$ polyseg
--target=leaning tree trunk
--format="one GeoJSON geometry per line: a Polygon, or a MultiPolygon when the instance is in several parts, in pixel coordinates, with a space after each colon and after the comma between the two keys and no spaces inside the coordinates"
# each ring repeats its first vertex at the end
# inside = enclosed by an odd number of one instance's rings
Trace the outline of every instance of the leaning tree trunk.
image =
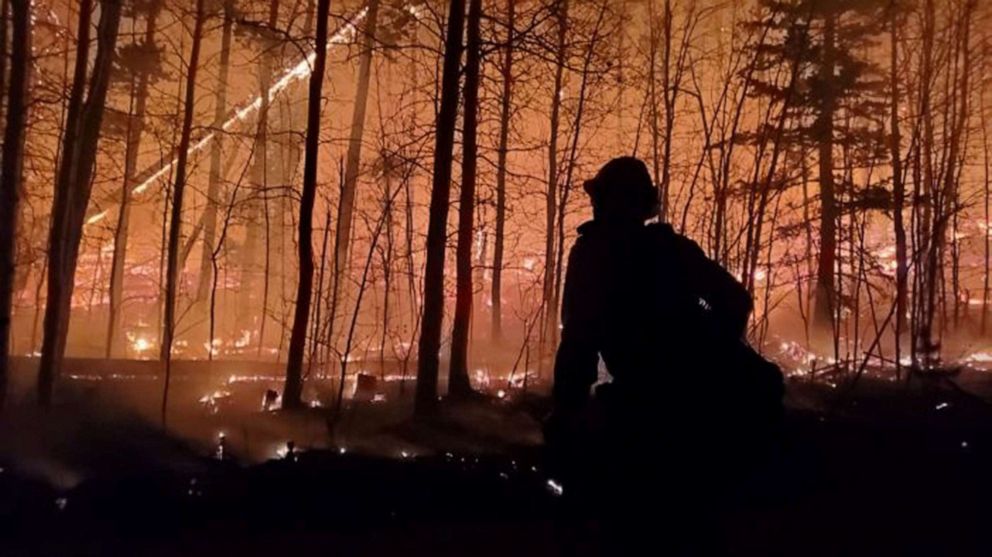
{"type": "Polygon", "coordinates": [[[99,135],[111,72],[122,4],[121,0],[102,0],[97,35],[97,48],[85,103],[83,99],[89,55],[89,33],[92,5],[91,0],[83,0],[81,4],[74,80],[69,99],[60,165],[58,170],[49,239],[48,293],[44,321],[44,334],[38,376],[38,403],[45,408],[51,404],[55,381],[61,370],[68,330],[75,271],[86,211],[90,196],[99,135]]]}
{"type": "Polygon", "coordinates": [[[465,71],[462,169],[456,256],[456,298],[452,337],[451,359],[449,371],[449,396],[463,397],[473,393],[469,380],[467,360],[472,311],[473,284],[472,277],[472,252],[476,187],[478,102],[481,47],[480,40],[481,0],[470,0],[467,24],[466,62],[465,71]]]}
{"type": "MultiPolygon", "coordinates": [[[[815,127],[819,154],[819,177],[821,196],[820,250],[818,262],[813,325],[815,336],[822,341],[827,334],[833,336],[834,331],[835,299],[835,283],[837,207],[835,199],[833,154],[834,140],[834,121],[835,101],[833,87],[830,79],[825,79],[822,104],[815,127]]],[[[835,15],[829,13],[825,18],[821,75],[832,76],[834,72],[835,15]]]]}
{"type": "MultiPolygon", "coordinates": [[[[364,37],[360,56],[357,82],[348,148],[345,162],[344,179],[339,204],[338,219],[336,228],[332,283],[333,291],[332,298],[338,300],[337,305],[341,307],[342,284],[348,273],[350,254],[350,242],[357,184],[360,172],[362,143],[365,124],[375,38],[379,0],[369,0],[364,37]]],[[[329,337],[333,335],[336,310],[328,316],[331,330],[329,337]]]]}
{"type": "MultiPolygon", "coordinates": [[[[150,75],[148,71],[142,71],[137,78],[137,83],[132,82],[132,88],[134,103],[127,128],[124,176],[117,222],[115,230],[111,272],[108,329],[106,339],[105,358],[111,358],[114,354],[115,344],[118,339],[121,313],[124,273],[127,249],[129,222],[131,207],[131,191],[135,184],[135,177],[143,130],[149,90],[150,75]]],[[[159,9],[157,4],[152,4],[147,17],[144,41],[145,46],[154,45],[157,19],[159,9]]]]}
{"type": "Polygon", "coordinates": [[[325,70],[328,35],[328,23],[330,0],[318,0],[314,67],[310,76],[303,180],[298,227],[298,248],[299,268],[296,304],[288,354],[286,376],[282,400],[283,407],[289,409],[302,407],[302,371],[313,286],[314,265],[312,240],[313,210],[315,206],[322,88],[325,70]]]}
{"type": "Polygon", "coordinates": [[[427,237],[422,325],[418,346],[418,365],[415,401],[415,414],[422,417],[431,415],[436,409],[439,366],[439,355],[444,308],[444,277],[447,217],[449,208],[452,157],[458,105],[459,69],[461,55],[465,5],[464,0],[450,0],[444,54],[440,106],[437,116],[432,186],[427,237]]]}
{"type": "Polygon", "coordinates": [[[492,277],[492,295],[491,336],[493,341],[499,343],[502,339],[502,271],[504,255],[506,210],[506,179],[513,79],[512,66],[516,0],[507,0],[507,39],[502,68],[502,86],[499,140],[497,159],[495,232],[492,277]]]}
{"type": "Polygon", "coordinates": [[[203,219],[204,223],[203,249],[201,257],[196,300],[201,302],[207,299],[210,294],[214,262],[213,253],[217,235],[217,216],[222,178],[222,162],[223,134],[219,133],[223,125],[227,110],[227,91],[229,76],[232,38],[233,32],[233,0],[223,0],[223,21],[220,52],[218,81],[215,99],[213,126],[218,135],[211,145],[206,202],[203,219]]]}
{"type": "Polygon", "coordinates": [[[188,153],[191,139],[192,123],[195,106],[196,79],[202,40],[205,15],[204,0],[196,0],[196,10],[188,72],[186,81],[183,119],[178,149],[175,179],[173,187],[167,250],[167,261],[164,311],[163,336],[161,350],[161,357],[164,362],[165,375],[161,411],[162,425],[166,424],[168,398],[171,369],[171,355],[175,330],[175,311],[179,273],[179,245],[181,232],[183,201],[187,178],[188,153]]]}
{"type": "Polygon", "coordinates": [[[10,23],[12,32],[11,61],[6,111],[7,116],[0,170],[0,410],[2,410],[5,399],[9,367],[11,319],[15,272],[15,252],[19,195],[23,172],[25,135],[28,93],[30,79],[31,43],[30,0],[9,0],[10,23]]]}

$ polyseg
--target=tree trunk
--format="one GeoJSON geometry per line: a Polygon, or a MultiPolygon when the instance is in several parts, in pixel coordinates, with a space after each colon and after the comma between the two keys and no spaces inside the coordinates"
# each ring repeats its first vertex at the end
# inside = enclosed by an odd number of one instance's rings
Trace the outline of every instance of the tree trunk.
{"type": "Polygon", "coordinates": [[[97,49],[85,103],[83,99],[89,55],[89,34],[92,6],[92,0],[82,0],[73,86],[70,92],[61,159],[58,171],[49,237],[48,291],[44,322],[44,333],[38,379],[38,403],[45,408],[50,405],[56,380],[61,370],[68,330],[74,279],[85,215],[91,192],[96,153],[116,42],[122,4],[120,0],[102,0],[97,33],[97,49]]]}
{"type": "MultiPolygon", "coordinates": [[[[834,188],[834,166],[833,162],[835,95],[832,83],[832,76],[823,80],[822,102],[815,127],[818,146],[819,177],[821,196],[820,250],[818,262],[813,326],[816,338],[824,341],[826,333],[832,335],[834,331],[835,297],[835,283],[837,210],[834,188]]],[[[835,63],[835,15],[829,12],[825,17],[824,26],[823,49],[821,64],[821,75],[833,76],[835,63]]]]}
{"type": "Polygon", "coordinates": [[[437,116],[432,186],[427,237],[422,326],[418,347],[418,370],[415,399],[415,414],[422,417],[432,414],[436,410],[439,366],[439,355],[444,308],[444,277],[447,219],[449,207],[452,157],[458,105],[459,67],[461,58],[465,5],[464,0],[450,0],[444,54],[440,106],[437,116]]]}
{"type": "Polygon", "coordinates": [[[907,326],[906,312],[908,299],[907,290],[907,281],[908,273],[906,232],[903,217],[903,209],[905,205],[905,187],[902,170],[900,125],[899,118],[900,102],[898,72],[898,21],[896,8],[893,4],[890,8],[890,92],[891,96],[890,117],[890,147],[893,189],[893,219],[896,255],[896,289],[895,355],[897,375],[901,368],[901,337],[907,326]]]}
{"type": "MultiPolygon", "coordinates": [[[[114,356],[119,334],[125,265],[126,260],[129,224],[131,191],[135,184],[135,177],[143,130],[147,103],[150,77],[148,72],[142,72],[137,78],[137,84],[132,79],[133,109],[129,115],[126,140],[124,178],[121,193],[121,198],[114,238],[114,247],[111,270],[109,313],[105,357],[110,358],[114,356]]],[[[151,4],[146,23],[144,42],[145,46],[155,44],[156,25],[159,8],[157,4],[151,4]]]]}
{"type": "MultiPolygon", "coordinates": [[[[990,262],[992,262],[992,218],[992,204],[990,204],[992,192],[992,155],[986,118],[985,90],[983,86],[981,92],[978,96],[980,104],[982,145],[983,155],[983,198],[984,220],[983,257],[983,272],[982,295],[980,326],[980,334],[984,336],[987,332],[987,326],[990,298],[990,262]]],[[[982,75],[988,75],[988,55],[982,57],[982,75]]],[[[989,44],[987,37],[983,35],[982,40],[983,44],[989,44]]]]}
{"type": "Polygon", "coordinates": [[[670,0],[665,0],[664,6],[663,51],[662,71],[663,87],[663,98],[665,102],[665,124],[661,176],[658,186],[661,199],[659,217],[662,222],[667,222],[669,214],[673,214],[670,205],[670,185],[672,138],[675,116],[675,105],[678,84],[673,82],[671,74],[672,42],[672,30],[673,14],[670,0]]]}
{"type": "MultiPolygon", "coordinates": [[[[350,241],[356,192],[361,163],[361,154],[371,73],[371,66],[375,41],[379,0],[369,0],[362,49],[359,60],[359,66],[348,148],[345,163],[344,180],[341,192],[339,215],[336,228],[333,279],[334,296],[337,300],[342,294],[341,289],[342,279],[347,276],[350,262],[350,241]]],[[[336,317],[334,313],[329,316],[333,330],[333,321],[336,317]]]]}
{"type": "Polygon", "coordinates": [[[315,205],[322,92],[326,61],[330,0],[318,0],[316,37],[314,65],[309,82],[304,170],[298,227],[298,248],[299,268],[296,304],[287,360],[286,379],[282,399],[284,408],[296,409],[302,406],[302,371],[313,286],[314,265],[312,244],[313,210],[315,205]]]}
{"type": "MultiPolygon", "coordinates": [[[[933,237],[929,236],[934,207],[934,196],[936,185],[933,160],[934,138],[932,104],[931,100],[934,57],[935,9],[933,0],[926,0],[924,4],[920,80],[921,88],[919,102],[920,117],[923,122],[923,136],[920,147],[922,162],[922,183],[920,187],[923,207],[917,227],[919,239],[917,250],[928,250],[933,237]]],[[[914,334],[914,366],[919,362],[918,356],[924,355],[926,360],[931,351],[931,329],[933,315],[928,301],[929,297],[926,293],[929,289],[926,282],[929,272],[929,257],[922,257],[921,269],[916,273],[918,296],[913,299],[920,299],[917,310],[918,316],[914,334]]]]}
{"type": "Polygon", "coordinates": [[[542,331],[542,340],[552,337],[552,329],[557,327],[557,308],[551,306],[554,293],[555,243],[555,223],[558,210],[557,204],[558,192],[558,141],[561,107],[561,97],[566,59],[566,40],[568,28],[568,0],[561,0],[557,7],[557,22],[558,26],[554,84],[550,120],[550,135],[548,151],[548,161],[549,169],[546,196],[546,213],[545,266],[543,278],[543,295],[542,299],[544,320],[542,331]]]}
{"type": "Polygon", "coordinates": [[[497,158],[495,231],[491,294],[492,309],[491,318],[491,338],[494,343],[499,343],[502,339],[502,272],[505,244],[506,198],[506,184],[508,149],[513,81],[513,49],[516,0],[507,0],[507,41],[501,70],[502,78],[502,87],[499,138],[497,158]]]}
{"type": "MultiPolygon", "coordinates": [[[[204,226],[203,249],[201,257],[196,300],[201,302],[207,299],[211,290],[213,267],[213,254],[217,233],[217,216],[222,178],[222,166],[223,134],[217,134],[211,145],[206,202],[204,212],[204,226]]],[[[212,125],[217,132],[222,128],[227,112],[227,91],[229,75],[233,29],[233,0],[224,0],[222,9],[223,19],[217,89],[215,95],[214,117],[212,125]]]]}
{"type": "Polygon", "coordinates": [[[648,81],[648,106],[650,121],[652,175],[654,183],[659,189],[659,198],[664,205],[664,200],[660,189],[661,181],[660,145],[658,111],[657,86],[657,65],[659,36],[656,9],[656,0],[648,0],[647,12],[649,37],[648,52],[649,56],[648,81]]]}
{"type": "Polygon", "coordinates": [[[6,97],[2,96],[8,93],[6,89],[7,68],[6,65],[9,54],[8,51],[8,23],[10,10],[8,0],[0,0],[0,121],[3,121],[4,113],[4,105],[3,101],[6,97]]]}
{"type": "Polygon", "coordinates": [[[462,169],[456,259],[456,298],[452,337],[451,360],[449,371],[449,396],[466,396],[473,392],[469,381],[467,361],[473,297],[472,258],[476,184],[478,99],[481,49],[480,38],[480,24],[483,0],[470,0],[467,24],[466,55],[464,94],[463,139],[462,169]]]}
{"type": "Polygon", "coordinates": [[[31,45],[30,0],[9,0],[9,10],[12,35],[10,71],[6,110],[6,125],[2,150],[2,165],[0,169],[0,410],[3,409],[8,381],[13,293],[15,274],[15,257],[18,207],[23,174],[25,134],[30,77],[31,45]]]}
{"type": "MultiPolygon", "coordinates": [[[[939,184],[934,184],[935,194],[933,201],[933,226],[927,258],[926,275],[926,295],[927,319],[924,323],[924,344],[928,358],[939,359],[940,338],[935,339],[932,329],[937,301],[938,282],[943,288],[944,272],[944,251],[946,246],[948,226],[958,211],[957,203],[959,179],[957,169],[958,159],[962,150],[962,136],[967,125],[968,111],[969,79],[971,69],[970,46],[970,20],[973,4],[969,1],[965,6],[965,11],[961,18],[962,31],[957,39],[961,41],[962,67],[960,71],[960,81],[953,84],[955,95],[960,95],[961,100],[956,107],[953,101],[948,103],[946,119],[951,120],[946,128],[951,137],[945,139],[948,143],[944,171],[939,184]],[[955,107],[959,112],[955,114],[955,107]]],[[[946,301],[946,296],[941,291],[940,300],[942,304],[946,301]]],[[[953,54],[956,63],[958,54],[953,54]]]]}
{"type": "MultiPolygon", "coordinates": [[[[264,42],[265,50],[262,59],[259,84],[262,104],[259,117],[259,133],[256,139],[258,143],[256,154],[256,161],[261,163],[258,172],[261,197],[261,209],[264,226],[264,256],[261,310],[256,357],[261,358],[265,342],[265,334],[269,302],[271,275],[271,222],[269,200],[268,166],[270,161],[268,132],[271,103],[269,92],[271,85],[273,69],[273,53],[278,47],[277,40],[268,37],[264,42]]],[[[278,24],[279,0],[271,0],[268,23],[269,32],[274,34],[278,24]]]]}
{"type": "Polygon", "coordinates": [[[197,0],[188,74],[186,80],[183,119],[178,147],[179,151],[173,188],[167,250],[167,260],[163,333],[161,352],[165,373],[161,413],[162,426],[166,424],[168,396],[171,371],[171,355],[175,330],[175,310],[179,275],[181,270],[179,260],[179,245],[181,233],[183,202],[187,178],[187,165],[195,103],[196,82],[205,16],[204,0],[197,0]]]}

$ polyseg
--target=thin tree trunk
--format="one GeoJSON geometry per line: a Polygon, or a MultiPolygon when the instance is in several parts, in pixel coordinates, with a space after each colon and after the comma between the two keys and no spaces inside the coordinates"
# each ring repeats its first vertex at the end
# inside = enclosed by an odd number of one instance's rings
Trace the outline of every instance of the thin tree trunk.
{"type": "Polygon", "coordinates": [[[450,0],[444,54],[440,105],[437,117],[432,185],[427,239],[422,326],[418,347],[418,369],[415,400],[415,414],[422,417],[431,415],[437,407],[437,388],[439,368],[439,355],[444,309],[444,275],[447,228],[452,168],[452,157],[458,105],[459,67],[463,47],[462,41],[465,13],[465,0],[450,0]]]}
{"type": "MultiPolygon", "coordinates": [[[[936,184],[933,160],[934,136],[932,106],[931,102],[934,58],[935,8],[933,0],[926,0],[924,4],[920,79],[921,87],[919,102],[920,116],[923,122],[923,138],[921,146],[922,183],[919,191],[925,197],[918,225],[919,248],[929,250],[933,238],[930,231],[934,207],[934,196],[936,184]]],[[[917,357],[917,351],[922,352],[926,366],[931,350],[931,340],[932,312],[929,307],[927,292],[929,288],[926,282],[929,275],[930,260],[928,255],[923,258],[922,271],[917,273],[918,297],[913,298],[922,300],[918,303],[918,316],[916,329],[914,333],[914,365],[917,357]]]]}
{"type": "Polygon", "coordinates": [[[11,61],[6,110],[6,123],[0,170],[0,411],[4,407],[9,371],[9,366],[13,289],[14,291],[16,238],[20,191],[22,186],[25,136],[30,78],[31,48],[30,0],[10,0],[4,3],[9,9],[12,40],[11,47],[11,61]]]}
{"type": "Polygon", "coordinates": [[[492,277],[492,294],[491,337],[493,342],[498,343],[502,340],[502,273],[505,245],[506,195],[506,184],[508,149],[511,114],[511,102],[513,86],[513,43],[515,36],[515,10],[516,0],[507,0],[507,39],[501,71],[502,77],[502,87],[499,138],[497,158],[495,231],[492,277]]]}
{"type": "Polygon", "coordinates": [[[187,178],[188,155],[191,138],[193,116],[195,111],[196,75],[197,77],[205,16],[204,0],[197,0],[195,19],[186,85],[182,126],[178,148],[179,152],[173,190],[168,239],[163,332],[161,352],[165,373],[161,411],[162,426],[166,425],[168,398],[171,369],[172,349],[175,330],[175,310],[180,270],[179,257],[179,245],[181,233],[183,202],[187,178]]]}
{"type": "MultiPolygon", "coordinates": [[[[990,202],[990,194],[992,194],[992,158],[992,146],[990,146],[987,124],[986,120],[987,116],[985,104],[985,90],[983,86],[979,95],[980,103],[980,112],[983,155],[983,194],[984,216],[983,260],[984,264],[983,271],[982,313],[980,323],[980,332],[984,337],[986,333],[990,299],[990,261],[992,257],[992,218],[990,202]]],[[[988,53],[983,54],[982,75],[987,75],[988,53]]],[[[983,36],[983,44],[989,44],[987,37],[983,36]]]]}
{"type": "Polygon", "coordinates": [[[898,27],[897,8],[893,3],[890,7],[890,92],[891,96],[890,117],[890,148],[893,188],[893,219],[896,254],[896,284],[895,361],[897,377],[901,372],[901,337],[907,326],[906,312],[908,299],[907,290],[908,265],[907,260],[907,243],[905,226],[903,220],[903,210],[905,203],[905,188],[901,156],[901,141],[899,116],[900,102],[898,72],[898,27]]]}
{"type": "Polygon", "coordinates": [[[317,275],[317,290],[316,297],[317,303],[312,304],[312,317],[310,347],[308,354],[307,369],[306,375],[309,376],[312,371],[316,357],[318,345],[319,330],[322,318],[321,313],[324,283],[325,265],[327,258],[327,251],[330,227],[331,223],[331,212],[329,206],[325,213],[324,230],[323,229],[320,258],[320,265],[317,275]]]}
{"type": "MultiPolygon", "coordinates": [[[[379,0],[370,0],[366,17],[362,49],[359,60],[359,66],[348,148],[345,163],[344,180],[341,192],[339,215],[336,230],[333,274],[332,278],[335,298],[341,297],[342,278],[348,274],[351,244],[350,243],[356,192],[361,163],[361,154],[370,84],[371,66],[374,50],[379,0]]],[[[332,330],[335,313],[330,314],[332,330]]]]}
{"type": "Polygon", "coordinates": [[[102,0],[97,33],[97,49],[86,97],[83,101],[89,55],[89,34],[92,6],[92,0],[81,0],[76,62],[66,121],[62,157],[58,171],[49,237],[48,293],[44,321],[44,337],[38,377],[38,403],[44,407],[50,406],[56,380],[61,370],[68,330],[75,271],[85,215],[91,192],[96,153],[116,42],[122,4],[120,0],[102,0]]]}
{"type": "MultiPolygon", "coordinates": [[[[934,359],[939,359],[940,341],[933,338],[933,323],[936,311],[938,286],[943,288],[943,256],[946,245],[947,227],[957,209],[955,200],[958,181],[956,170],[956,165],[961,147],[961,137],[967,124],[968,110],[967,98],[969,93],[970,55],[969,43],[971,2],[969,2],[962,17],[963,31],[960,39],[963,43],[963,67],[960,73],[960,81],[954,83],[955,94],[960,94],[962,99],[959,105],[959,113],[955,114],[953,102],[948,105],[946,117],[949,135],[945,163],[940,182],[933,185],[933,218],[931,236],[927,255],[925,304],[926,312],[922,325],[923,329],[922,338],[926,352],[926,364],[931,365],[934,359]]],[[[946,298],[941,291],[941,301],[946,298]]]]}
{"type": "MultiPolygon", "coordinates": [[[[277,47],[277,42],[272,39],[266,39],[260,74],[260,97],[262,101],[259,118],[258,151],[256,161],[260,162],[259,173],[262,199],[261,208],[264,225],[264,260],[261,310],[256,357],[261,357],[265,341],[265,333],[268,310],[271,276],[271,222],[269,206],[269,191],[268,172],[269,154],[268,125],[271,102],[269,93],[272,77],[273,53],[277,47]]],[[[271,0],[268,23],[269,33],[274,33],[278,24],[279,0],[271,0]]]]}
{"type": "MultiPolygon", "coordinates": [[[[651,154],[653,177],[654,184],[660,188],[661,180],[660,144],[657,87],[657,63],[659,43],[658,20],[656,10],[656,0],[648,0],[649,54],[648,85],[648,107],[650,114],[651,154]]],[[[659,199],[664,203],[661,190],[659,189],[659,199]]]]}
{"type": "Polygon", "coordinates": [[[322,90],[325,71],[328,36],[328,24],[330,0],[318,0],[314,67],[310,76],[309,89],[303,182],[298,227],[298,248],[299,268],[296,304],[287,360],[286,379],[282,399],[284,408],[295,409],[302,407],[302,373],[313,285],[314,270],[312,236],[313,216],[316,194],[322,90]]]}
{"type": "Polygon", "coordinates": [[[10,15],[9,0],[0,0],[0,121],[3,121],[4,113],[4,101],[8,92],[6,89],[7,67],[6,65],[8,56],[8,22],[10,15]]]}
{"type": "MultiPolygon", "coordinates": [[[[105,357],[110,358],[114,356],[116,344],[118,340],[123,294],[123,287],[131,206],[131,191],[135,184],[135,177],[142,136],[149,89],[150,75],[146,70],[132,79],[133,109],[129,115],[126,144],[124,176],[117,222],[114,237],[114,246],[111,269],[109,312],[105,357]]],[[[154,45],[159,4],[151,4],[147,17],[144,39],[144,46],[154,45]]]]}
{"type": "Polygon", "coordinates": [[[671,73],[672,25],[673,16],[670,0],[665,0],[664,6],[663,51],[662,71],[663,85],[663,96],[665,103],[665,114],[664,147],[663,158],[660,181],[658,185],[661,200],[659,217],[662,222],[666,222],[671,211],[670,186],[671,146],[674,121],[675,100],[677,95],[676,84],[672,84],[671,73]]]}
{"type": "Polygon", "coordinates": [[[223,23],[222,29],[217,89],[215,93],[213,126],[215,133],[219,134],[214,140],[211,145],[206,202],[204,212],[204,226],[203,249],[201,257],[196,300],[201,301],[206,299],[211,288],[214,263],[213,256],[217,233],[217,216],[222,178],[222,166],[223,134],[219,133],[222,128],[227,112],[227,92],[230,67],[231,49],[233,33],[233,0],[224,0],[222,10],[223,23]]]}
{"type": "MultiPolygon", "coordinates": [[[[819,155],[819,176],[821,200],[820,250],[818,261],[813,327],[818,338],[824,340],[824,334],[833,334],[835,326],[834,317],[835,309],[835,282],[834,278],[836,259],[837,211],[834,188],[834,166],[833,162],[835,95],[833,90],[832,79],[823,80],[825,90],[821,92],[823,99],[815,126],[819,155]]],[[[825,76],[833,76],[835,64],[835,34],[836,16],[829,12],[825,17],[821,73],[825,76]]]]}
{"type": "Polygon", "coordinates": [[[469,381],[467,360],[473,298],[472,256],[476,185],[478,101],[481,48],[480,39],[480,24],[483,0],[470,0],[467,24],[466,57],[464,93],[463,138],[462,170],[456,255],[456,298],[452,337],[451,360],[449,371],[449,396],[466,396],[473,392],[469,381]]]}
{"type": "Polygon", "coordinates": [[[558,197],[558,139],[560,123],[561,99],[566,58],[566,40],[568,28],[568,16],[569,0],[561,0],[557,6],[557,48],[555,64],[555,71],[550,120],[550,136],[548,150],[548,181],[546,195],[546,216],[545,259],[542,302],[544,317],[541,337],[543,341],[550,337],[552,328],[557,327],[557,308],[551,306],[554,286],[555,250],[555,225],[557,213],[560,209],[557,205],[558,197]]]}

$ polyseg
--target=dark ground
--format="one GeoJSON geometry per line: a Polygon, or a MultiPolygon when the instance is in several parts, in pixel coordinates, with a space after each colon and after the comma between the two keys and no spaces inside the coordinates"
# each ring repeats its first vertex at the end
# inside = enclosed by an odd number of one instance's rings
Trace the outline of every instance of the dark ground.
{"type": "MultiPolygon", "coordinates": [[[[393,424],[378,434],[407,448],[393,457],[350,448],[362,445],[354,434],[344,455],[332,446],[302,452],[295,458],[252,464],[215,460],[204,445],[163,436],[153,428],[136,425],[107,430],[99,420],[75,419],[72,438],[63,439],[46,458],[28,458],[8,439],[27,430],[44,437],[66,424],[39,426],[37,415],[4,418],[0,433],[0,504],[0,555],[522,555],[613,554],[599,513],[580,511],[567,492],[560,496],[549,486],[540,448],[495,431],[503,423],[520,429],[521,402],[479,401],[467,412],[481,417],[468,425],[449,419],[430,425],[393,424]],[[491,436],[482,449],[452,440],[491,436]]],[[[864,380],[841,403],[831,404],[839,389],[791,382],[785,437],[779,454],[754,478],[739,487],[709,529],[715,542],[731,555],[992,555],[992,406],[941,381],[907,388],[887,381],[864,380]]],[[[660,528],[671,520],[662,500],[643,510],[660,528]]],[[[655,546],[639,554],[660,554],[655,546]]]]}

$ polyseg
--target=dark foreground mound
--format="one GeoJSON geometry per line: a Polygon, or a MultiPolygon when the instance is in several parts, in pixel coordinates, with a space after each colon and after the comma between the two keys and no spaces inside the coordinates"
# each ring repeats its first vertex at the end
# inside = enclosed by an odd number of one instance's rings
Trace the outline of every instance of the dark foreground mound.
{"type": "MultiPolygon", "coordinates": [[[[543,469],[541,449],[521,449],[489,456],[436,452],[430,455],[402,454],[390,459],[333,450],[312,451],[258,465],[243,466],[206,457],[180,471],[128,472],[126,465],[109,468],[64,492],[9,468],[0,473],[0,555],[574,555],[617,554],[602,526],[612,511],[572,499],[567,484],[563,494],[543,469]]],[[[905,400],[866,389],[857,398],[830,412],[790,411],[783,446],[757,474],[738,485],[702,531],[710,532],[706,550],[732,555],[992,555],[992,537],[987,534],[992,518],[992,414],[983,402],[941,391],[905,400]]],[[[642,511],[661,526],[680,510],[661,501],[649,501],[642,511]]],[[[663,535],[661,527],[644,537],[663,535]]],[[[649,546],[643,554],[657,554],[649,546]]]]}

